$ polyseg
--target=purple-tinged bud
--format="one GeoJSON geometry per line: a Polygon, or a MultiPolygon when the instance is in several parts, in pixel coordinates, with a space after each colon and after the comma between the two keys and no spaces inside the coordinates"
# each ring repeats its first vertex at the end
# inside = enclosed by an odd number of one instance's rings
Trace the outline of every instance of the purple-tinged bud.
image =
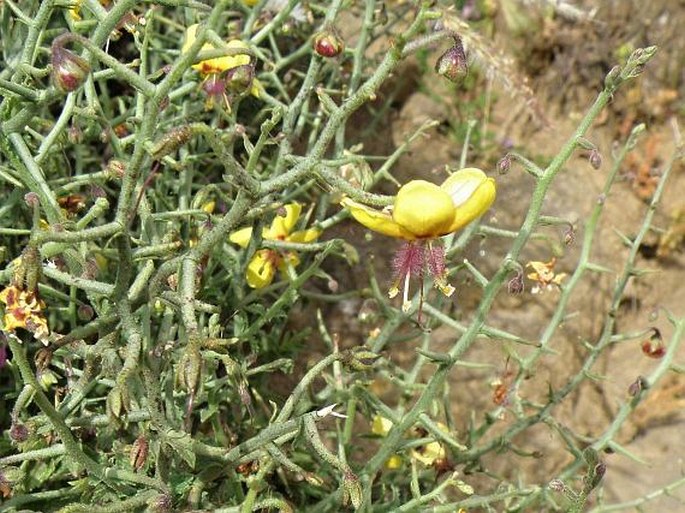
{"type": "Polygon", "coordinates": [[[629,396],[633,397],[637,396],[642,390],[649,388],[649,384],[647,380],[642,376],[638,376],[638,378],[629,386],[628,390],[629,396]]]}
{"type": "Polygon", "coordinates": [[[507,289],[509,294],[514,295],[518,295],[524,292],[525,288],[523,277],[523,272],[517,272],[515,276],[508,282],[507,289]]]}
{"type": "Polygon", "coordinates": [[[460,38],[455,37],[453,46],[444,52],[438,59],[435,65],[435,71],[452,82],[457,84],[461,83],[468,73],[468,67],[463,46],[460,38]]]}
{"type": "Polygon", "coordinates": [[[334,29],[329,29],[318,33],[314,36],[313,45],[314,50],[319,56],[327,58],[332,58],[341,54],[344,49],[344,44],[343,42],[334,29]]]}
{"type": "Polygon", "coordinates": [[[23,423],[13,422],[9,431],[10,437],[13,441],[18,442],[22,442],[26,440],[29,436],[29,432],[27,428],[23,423]]]}
{"type": "Polygon", "coordinates": [[[601,167],[602,163],[602,159],[601,155],[597,149],[595,148],[596,149],[592,149],[588,157],[588,159],[592,167],[596,170],[597,170],[601,167]]]}
{"type": "Polygon", "coordinates": [[[94,312],[93,308],[89,305],[83,305],[79,306],[77,310],[77,315],[80,321],[88,321],[92,320],[94,316],[94,312]]]}
{"type": "Polygon", "coordinates": [[[90,72],[90,66],[86,60],[67,49],[62,46],[63,40],[58,38],[53,42],[51,54],[52,76],[54,85],[63,92],[72,92],[79,88],[83,83],[90,72]]]}
{"type": "Polygon", "coordinates": [[[34,192],[30,192],[24,195],[24,200],[25,202],[29,207],[34,208],[38,207],[40,203],[38,195],[34,192]]]}
{"type": "Polygon", "coordinates": [[[500,159],[497,163],[497,169],[499,173],[503,175],[509,172],[512,164],[512,159],[510,154],[506,154],[505,156],[500,159]]]}

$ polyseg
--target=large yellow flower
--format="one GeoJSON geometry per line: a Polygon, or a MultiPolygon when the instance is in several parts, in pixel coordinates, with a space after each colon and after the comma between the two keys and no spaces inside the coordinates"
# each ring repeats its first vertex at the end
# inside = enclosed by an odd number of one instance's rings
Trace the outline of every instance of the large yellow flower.
{"type": "MultiPolygon", "coordinates": [[[[278,268],[285,269],[286,265],[296,266],[300,263],[296,252],[289,252],[283,255],[273,249],[259,249],[248,264],[246,274],[246,280],[249,286],[255,288],[262,288],[271,284],[278,268]]],[[[283,206],[284,215],[277,215],[269,227],[262,230],[262,240],[284,241],[296,243],[308,243],[317,239],[322,232],[316,228],[311,228],[304,230],[293,231],[301,214],[302,206],[296,202],[283,206]]],[[[229,236],[230,241],[244,248],[248,246],[252,236],[253,227],[246,227],[236,231],[229,236]]]]}
{"type": "Polygon", "coordinates": [[[495,200],[496,194],[495,181],[477,168],[466,168],[453,173],[439,186],[423,180],[413,180],[401,187],[397,194],[392,212],[379,211],[345,197],[341,202],[358,222],[370,229],[386,235],[411,241],[415,240],[436,238],[457,231],[485,213],[495,200]]]}
{"type": "MultiPolygon", "coordinates": [[[[403,289],[403,300],[402,309],[406,312],[412,307],[409,298],[409,283],[411,275],[421,278],[421,299],[423,295],[423,277],[431,274],[436,288],[449,298],[455,289],[448,283],[444,248],[432,240],[462,228],[485,213],[495,200],[496,194],[495,181],[477,168],[466,168],[453,173],[439,186],[423,180],[412,180],[400,188],[391,210],[379,211],[345,197],[341,202],[358,222],[371,230],[407,241],[398,251],[393,262],[395,280],[388,293],[392,299],[403,289]]],[[[422,311],[419,305],[419,320],[422,311]]]]}

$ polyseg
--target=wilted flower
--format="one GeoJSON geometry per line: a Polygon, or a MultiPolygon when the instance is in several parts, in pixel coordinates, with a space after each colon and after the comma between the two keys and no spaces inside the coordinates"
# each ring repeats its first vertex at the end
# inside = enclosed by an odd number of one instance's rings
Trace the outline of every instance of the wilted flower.
{"type": "Polygon", "coordinates": [[[556,262],[556,258],[552,258],[549,262],[533,261],[527,263],[526,266],[534,270],[526,276],[537,283],[530,292],[537,293],[541,292],[545,289],[552,289],[554,286],[559,287],[568,274],[564,273],[555,274],[554,269],[556,262]]]}
{"type": "Polygon", "coordinates": [[[0,292],[0,300],[6,305],[3,320],[3,325],[2,330],[8,332],[13,332],[18,328],[22,328],[32,333],[36,339],[47,345],[48,341],[49,330],[45,316],[43,312],[45,304],[39,297],[37,291],[23,290],[14,285],[11,285],[0,292]]]}
{"type": "Polygon", "coordinates": [[[412,180],[400,188],[391,211],[379,211],[347,198],[341,201],[356,220],[368,228],[383,234],[408,241],[397,253],[393,263],[396,280],[389,293],[390,297],[396,296],[403,281],[404,297],[403,308],[406,312],[410,306],[408,299],[408,287],[410,275],[422,277],[426,274],[432,275],[436,287],[449,297],[455,289],[447,283],[444,248],[440,245],[433,244],[433,239],[457,231],[485,213],[494,201],[496,194],[495,181],[477,168],[466,168],[453,173],[439,186],[423,180],[412,180]]]}
{"type": "MultiPolygon", "coordinates": [[[[275,275],[276,269],[285,269],[287,264],[296,267],[299,263],[299,259],[296,253],[292,251],[282,254],[275,250],[266,248],[256,251],[247,267],[246,280],[249,286],[255,288],[262,288],[271,284],[275,275]]],[[[275,217],[269,228],[263,228],[262,235],[262,240],[283,241],[297,243],[310,243],[317,239],[322,232],[316,228],[311,228],[304,230],[293,231],[301,214],[302,206],[296,202],[283,206],[284,214],[280,214],[275,217]]],[[[253,227],[246,227],[230,234],[229,240],[243,248],[247,247],[252,236],[253,227]]]]}

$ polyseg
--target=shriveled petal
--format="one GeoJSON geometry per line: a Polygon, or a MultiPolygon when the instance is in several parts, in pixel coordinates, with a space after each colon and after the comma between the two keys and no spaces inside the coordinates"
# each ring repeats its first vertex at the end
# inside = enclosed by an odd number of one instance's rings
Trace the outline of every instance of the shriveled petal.
{"type": "Polygon", "coordinates": [[[450,232],[458,230],[482,215],[490,208],[496,197],[496,186],[493,178],[488,178],[481,170],[474,168],[465,168],[451,175],[441,186],[451,197],[456,210],[452,223],[449,228],[450,232]]]}
{"type": "Polygon", "coordinates": [[[229,240],[243,248],[246,248],[248,245],[252,236],[253,227],[245,227],[234,232],[229,235],[229,240]]]}
{"type": "Polygon", "coordinates": [[[278,215],[273,220],[270,228],[264,231],[263,236],[265,239],[272,240],[285,240],[296,224],[299,218],[302,207],[299,203],[292,203],[284,206],[285,214],[284,216],[278,215]]]}
{"type": "Polygon", "coordinates": [[[397,238],[412,240],[416,239],[416,236],[398,224],[391,215],[385,212],[379,211],[357,202],[349,198],[345,198],[340,202],[345,208],[349,210],[354,219],[365,227],[382,234],[397,238]]]}
{"type": "Polygon", "coordinates": [[[274,254],[272,250],[262,249],[257,251],[247,266],[246,277],[246,281],[250,287],[259,289],[270,285],[273,280],[276,270],[274,263],[274,254]]]}
{"type": "Polygon", "coordinates": [[[286,237],[286,241],[297,243],[308,243],[312,242],[318,238],[321,234],[321,230],[316,228],[311,228],[309,229],[296,231],[291,233],[290,235],[286,237]]]}
{"type": "Polygon", "coordinates": [[[439,186],[423,180],[413,180],[401,187],[396,197],[392,216],[394,221],[417,238],[434,238],[448,233],[455,214],[455,208],[449,194],[439,186]]]}

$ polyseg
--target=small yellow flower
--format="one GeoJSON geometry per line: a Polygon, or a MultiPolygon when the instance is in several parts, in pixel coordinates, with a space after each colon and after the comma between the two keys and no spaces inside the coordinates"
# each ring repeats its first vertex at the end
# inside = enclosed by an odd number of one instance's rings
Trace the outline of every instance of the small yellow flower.
{"type": "MultiPolygon", "coordinates": [[[[247,54],[239,54],[237,55],[226,56],[205,60],[193,65],[192,68],[205,75],[215,73],[220,73],[240,66],[249,64],[252,58],[247,54]]],[[[181,52],[186,53],[195,40],[199,24],[193,24],[187,28],[184,41],[181,52]]],[[[248,45],[239,40],[232,40],[227,43],[228,48],[244,49],[248,50],[248,45]]],[[[216,49],[215,45],[206,42],[200,50],[204,51],[216,49]]]]}
{"type": "Polygon", "coordinates": [[[10,285],[0,292],[0,300],[6,305],[3,320],[3,331],[13,332],[18,328],[22,328],[32,333],[36,339],[47,345],[49,332],[46,319],[43,312],[45,304],[38,296],[36,291],[29,291],[20,289],[14,285],[10,285]]]}
{"type": "MultiPolygon", "coordinates": [[[[296,253],[290,252],[283,255],[273,249],[261,249],[256,252],[247,266],[246,279],[249,286],[253,288],[264,288],[272,283],[277,268],[284,270],[288,264],[295,268],[299,263],[299,259],[296,253]]],[[[277,215],[269,227],[262,230],[262,240],[284,241],[296,243],[310,243],[317,239],[322,232],[316,228],[311,228],[304,230],[293,231],[301,213],[302,206],[296,202],[284,206],[284,215],[277,215]]],[[[229,236],[229,240],[243,248],[247,247],[251,239],[253,229],[249,226],[236,231],[229,236]]]]}
{"type": "MultiPolygon", "coordinates": [[[[411,450],[410,454],[411,458],[427,466],[432,466],[435,462],[446,458],[446,453],[444,448],[441,443],[437,441],[433,441],[411,450]]],[[[392,421],[377,414],[372,420],[371,431],[374,435],[385,437],[393,426],[392,421]]],[[[386,460],[386,468],[395,469],[401,467],[401,457],[397,454],[386,460]]],[[[437,425],[441,431],[448,433],[447,426],[437,421],[437,425]]],[[[425,436],[417,432],[415,436],[425,436]]]]}
{"type": "Polygon", "coordinates": [[[436,238],[457,231],[485,213],[492,204],[496,196],[495,180],[487,177],[481,170],[474,168],[465,168],[454,173],[439,186],[423,180],[413,180],[401,187],[397,194],[392,212],[376,210],[345,197],[341,202],[358,222],[370,229],[386,235],[411,241],[436,238]]]}

